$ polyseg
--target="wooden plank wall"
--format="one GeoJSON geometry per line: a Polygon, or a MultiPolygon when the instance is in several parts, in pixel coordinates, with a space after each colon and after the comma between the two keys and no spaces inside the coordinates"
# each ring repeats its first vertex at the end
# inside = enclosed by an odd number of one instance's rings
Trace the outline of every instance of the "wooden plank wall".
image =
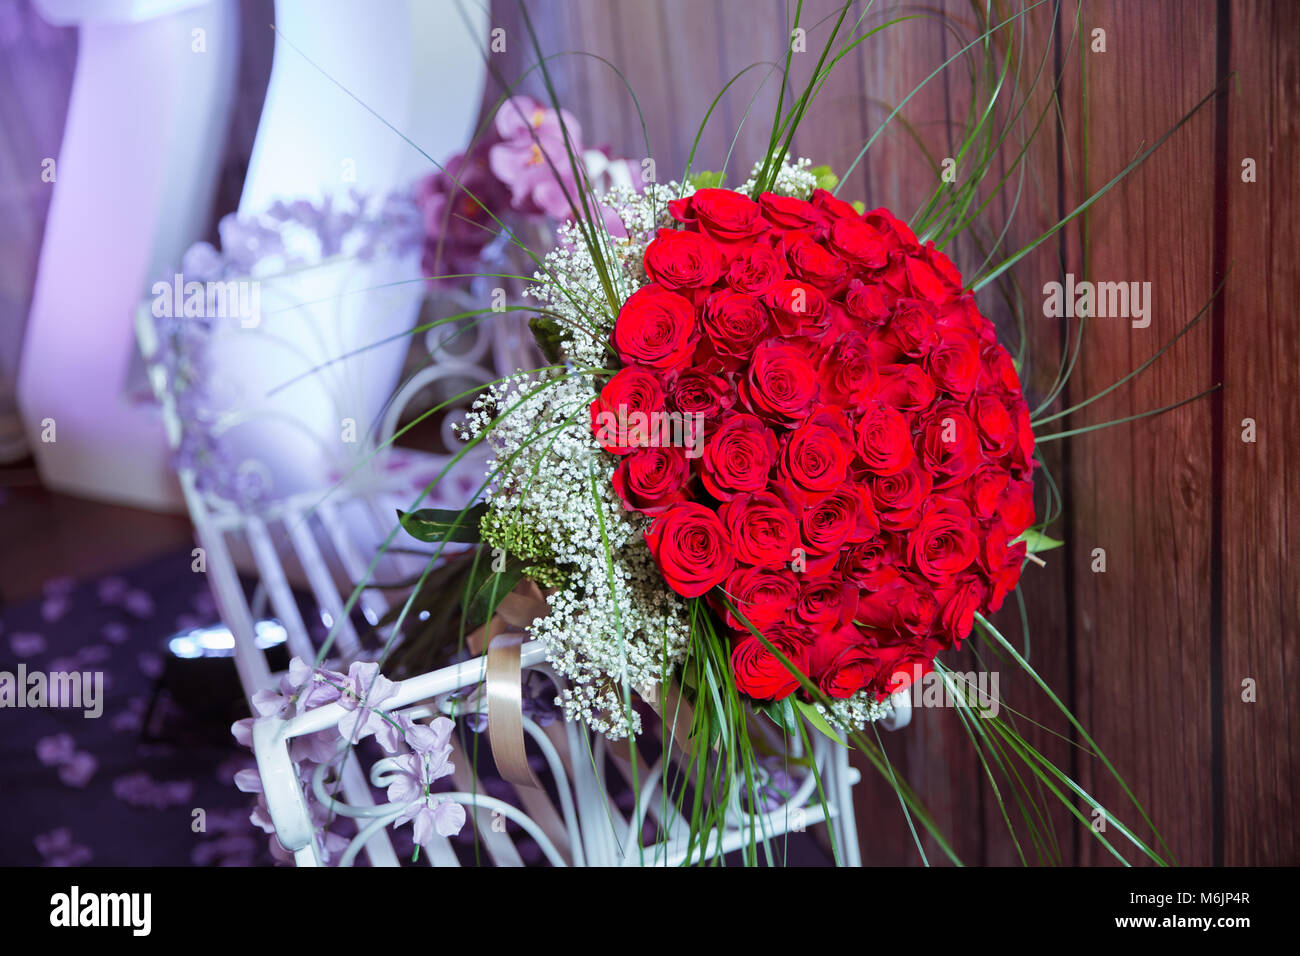
{"type": "MultiPolygon", "coordinates": [[[[1015,250],[1051,226],[1191,112],[1185,124],[1122,183],[1013,270],[1027,302],[1028,352],[1022,376],[1033,407],[1052,388],[1063,340],[1061,324],[1041,316],[1042,284],[1071,272],[1078,280],[1150,282],[1152,322],[1144,329],[1114,317],[1090,322],[1075,372],[1055,410],[1095,394],[1148,359],[1205,306],[1208,314],[1139,379],[1039,434],[1120,418],[1176,403],[1221,382],[1222,390],[1166,414],[1044,445],[1049,466],[1062,482],[1066,547],[1024,578],[1032,663],[1079,717],[1148,810],[1180,864],[1300,863],[1293,806],[1300,793],[1300,708],[1288,695],[1297,675],[1298,590],[1293,576],[1300,532],[1290,528],[1300,496],[1300,465],[1293,450],[1300,399],[1297,145],[1300,102],[1300,6],[1283,0],[1065,1],[1057,15],[1048,2],[1025,17],[1026,79],[1047,58],[1027,115],[1046,109],[1053,76],[1061,75],[1060,101],[1033,140],[1018,203],[1015,178],[984,214],[994,236],[1011,217],[1003,251],[1015,250]],[[1255,442],[1242,442],[1243,420],[1255,421],[1255,442]],[[1245,158],[1255,160],[1255,182],[1241,179],[1245,158]],[[1094,571],[1096,548],[1105,550],[1105,573],[1094,571]],[[1254,702],[1241,699],[1246,679],[1254,682],[1254,702]],[[1105,30],[1105,51],[1093,51],[1097,29],[1105,30]]],[[[653,157],[660,180],[680,176],[697,126],[714,95],[743,68],[783,57],[791,7],[782,0],[569,0],[528,6],[543,50],[595,53],[617,66],[641,103],[648,139],[620,75],[592,56],[563,56],[550,63],[559,95],[578,117],[588,143],[609,143],[620,156],[653,157]]],[[[971,3],[945,0],[923,6],[878,2],[866,15],[869,26],[910,15],[867,42],[833,74],[796,138],[795,151],[843,171],[901,98],[976,35],[971,3]]],[[[953,713],[929,709],[885,742],[896,770],[913,784],[967,863],[1017,863],[971,747],[953,713]]],[[[847,194],[909,216],[933,187],[972,97],[969,76],[961,59],[920,89],[872,148],[845,186],[847,194]]],[[[761,65],[737,81],[701,137],[693,169],[727,170],[738,182],[764,144],[777,89],[761,65]]],[[[1095,761],[1080,754],[1064,723],[1026,682],[1004,672],[1001,696],[1025,718],[1067,733],[1032,732],[1031,739],[1109,807],[1123,808],[1123,793],[1095,761]]],[[[920,863],[892,792],[868,770],[857,800],[866,863],[920,863]]],[[[514,0],[493,0],[493,23],[507,30],[508,46],[494,64],[512,81],[534,60],[514,0]]],[[[1106,863],[1114,860],[1062,812],[1060,856],[1065,863],[1106,863]]],[[[834,0],[805,3],[809,55],[794,58],[796,78],[810,76],[834,0]]],[[[989,288],[980,303],[1013,338],[1010,310],[989,288]]],[[[984,257],[965,242],[954,253],[968,275],[984,257]]],[[[998,618],[1009,638],[1020,640],[1015,609],[998,618]]],[[[923,845],[931,863],[941,856],[928,839],[923,845]]],[[[540,94],[535,74],[520,88],[540,94]]]]}

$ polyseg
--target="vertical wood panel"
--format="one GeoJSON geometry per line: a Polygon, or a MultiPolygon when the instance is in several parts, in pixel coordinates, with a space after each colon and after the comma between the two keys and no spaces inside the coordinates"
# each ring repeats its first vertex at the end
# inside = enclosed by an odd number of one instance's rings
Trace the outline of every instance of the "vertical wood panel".
{"type": "MultiPolygon", "coordinates": [[[[1203,400],[1166,415],[1072,438],[1073,553],[1080,719],[1151,814],[1180,863],[1210,863],[1211,804],[1209,647],[1212,444],[1210,403],[1203,400]],[[1105,549],[1106,573],[1091,571],[1095,548],[1105,549]]],[[[1088,280],[1151,282],[1152,324],[1143,330],[1115,317],[1090,320],[1080,364],[1069,390],[1072,401],[1095,394],[1145,361],[1210,299],[1213,231],[1213,111],[1205,108],[1094,208],[1088,220],[1088,280]]],[[[1135,5],[1106,1],[1084,6],[1082,66],[1086,74],[1087,152],[1079,112],[1067,113],[1074,165],[1087,171],[1089,188],[1099,188],[1145,145],[1150,146],[1215,86],[1215,7],[1208,1],[1135,5]],[[1106,30],[1106,53],[1090,52],[1092,29],[1106,30]]],[[[1211,330],[1206,322],[1188,334],[1142,377],[1069,420],[1071,426],[1115,419],[1178,402],[1212,385],[1211,330]]],[[[1136,816],[1102,766],[1089,758],[1079,767],[1084,787],[1128,822],[1136,816]]],[[[1084,840],[1080,862],[1094,864],[1111,860],[1096,840],[1084,840]]],[[[1084,263],[1076,245],[1066,261],[1076,277],[1083,279],[1084,263]]]]}
{"type": "Polygon", "coordinates": [[[1260,0],[1232,5],[1230,68],[1239,75],[1227,98],[1229,122],[1224,181],[1228,209],[1226,259],[1230,271],[1224,293],[1223,550],[1223,675],[1224,763],[1224,862],[1230,865],[1296,865],[1300,860],[1294,808],[1300,797],[1300,766],[1296,755],[1300,717],[1294,691],[1300,678],[1300,583],[1300,531],[1296,518],[1300,494],[1300,459],[1295,448],[1300,411],[1300,276],[1295,259],[1300,246],[1296,178],[1300,165],[1300,8],[1291,3],[1260,0]],[[1257,181],[1242,182],[1242,159],[1255,159],[1257,181]],[[1243,419],[1256,422],[1257,442],[1242,442],[1243,419]],[[1257,701],[1244,702],[1242,681],[1255,680],[1257,701]]]}

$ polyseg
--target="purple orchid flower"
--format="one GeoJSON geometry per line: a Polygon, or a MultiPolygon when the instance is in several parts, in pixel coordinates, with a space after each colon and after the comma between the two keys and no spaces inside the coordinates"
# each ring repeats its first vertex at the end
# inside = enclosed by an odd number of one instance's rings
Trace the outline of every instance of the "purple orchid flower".
{"type": "Polygon", "coordinates": [[[395,827],[411,821],[415,843],[427,846],[435,833],[446,838],[460,832],[466,819],[464,808],[452,802],[444,795],[430,792],[430,787],[436,781],[453,773],[450,738],[454,725],[447,717],[437,717],[427,726],[416,724],[407,733],[407,740],[414,752],[394,758],[397,774],[386,790],[390,803],[408,804],[394,822],[395,827]]]}
{"type": "Polygon", "coordinates": [[[378,710],[378,706],[395,693],[397,684],[379,674],[379,665],[374,662],[358,662],[350,664],[345,686],[347,690],[339,699],[344,707],[353,712],[339,721],[338,730],[343,737],[354,744],[367,736],[383,729],[386,724],[385,716],[378,710]]]}

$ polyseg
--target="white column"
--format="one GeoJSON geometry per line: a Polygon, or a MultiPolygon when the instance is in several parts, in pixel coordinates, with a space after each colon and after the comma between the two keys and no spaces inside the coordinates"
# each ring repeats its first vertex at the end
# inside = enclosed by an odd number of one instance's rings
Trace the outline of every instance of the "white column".
{"type": "Polygon", "coordinates": [[[167,464],[167,449],[156,406],[126,392],[128,374],[137,353],[132,316],[153,279],[173,268],[186,247],[205,231],[225,140],[237,66],[238,10],[233,0],[37,0],[39,11],[54,23],[80,25],[78,59],[18,378],[18,397],[30,443],[46,485],[61,491],[155,508],[180,507],[180,493],[167,464]]]}

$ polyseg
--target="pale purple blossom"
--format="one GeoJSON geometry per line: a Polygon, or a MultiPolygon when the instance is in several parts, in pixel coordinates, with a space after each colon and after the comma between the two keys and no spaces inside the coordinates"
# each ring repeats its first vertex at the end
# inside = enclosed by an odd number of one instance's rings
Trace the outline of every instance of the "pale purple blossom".
{"type": "Polygon", "coordinates": [[[430,792],[431,784],[452,773],[450,737],[454,724],[446,717],[438,717],[428,727],[420,728],[418,734],[407,736],[414,752],[394,758],[395,774],[387,789],[387,795],[390,803],[407,805],[394,821],[395,827],[411,821],[415,843],[427,846],[435,833],[444,837],[458,833],[464,824],[466,817],[464,808],[452,802],[444,795],[430,792]]]}
{"type": "Polygon", "coordinates": [[[348,691],[340,697],[340,703],[352,713],[340,720],[338,726],[339,733],[350,742],[355,744],[365,737],[382,730],[386,722],[379,706],[396,692],[396,684],[379,673],[379,665],[374,662],[358,662],[350,664],[346,685],[348,691]]]}

